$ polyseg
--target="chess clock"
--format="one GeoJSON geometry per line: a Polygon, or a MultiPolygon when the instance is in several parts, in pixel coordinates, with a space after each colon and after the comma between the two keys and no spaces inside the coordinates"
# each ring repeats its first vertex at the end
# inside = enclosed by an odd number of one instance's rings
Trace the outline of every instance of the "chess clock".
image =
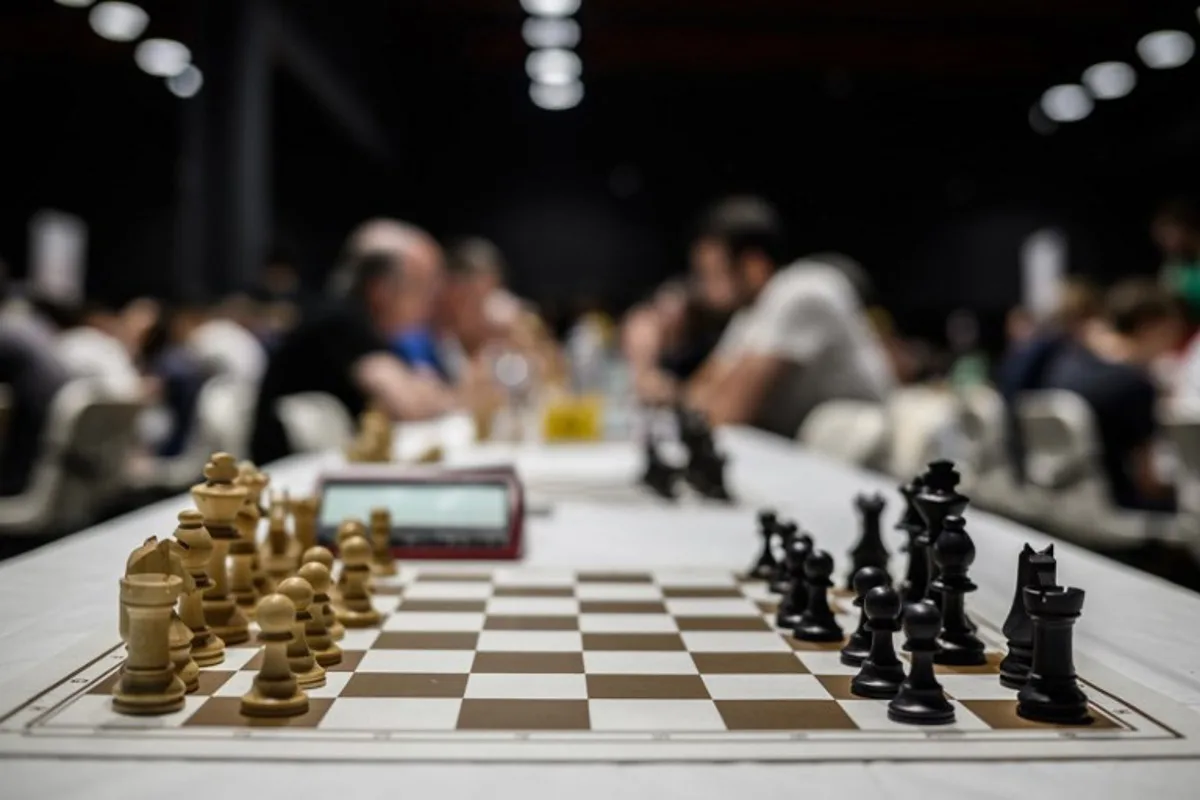
{"type": "Polygon", "coordinates": [[[320,501],[317,535],[322,544],[335,549],[338,524],[350,517],[368,521],[372,508],[388,508],[392,523],[390,539],[393,554],[400,559],[515,559],[521,557],[525,511],[524,489],[514,468],[510,466],[453,469],[389,464],[353,464],[322,474],[316,491],[320,501]]]}

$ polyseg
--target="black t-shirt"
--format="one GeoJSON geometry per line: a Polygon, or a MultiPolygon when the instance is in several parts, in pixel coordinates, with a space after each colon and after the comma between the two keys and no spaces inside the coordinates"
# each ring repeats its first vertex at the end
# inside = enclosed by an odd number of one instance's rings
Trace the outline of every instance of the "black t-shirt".
{"type": "Polygon", "coordinates": [[[261,385],[256,407],[250,457],[258,464],[264,464],[290,454],[291,448],[275,408],[278,399],[303,392],[322,392],[336,397],[353,417],[364,411],[367,399],[353,379],[352,368],[359,359],[373,353],[388,353],[388,344],[374,330],[365,314],[349,307],[326,312],[304,323],[284,337],[272,353],[261,385]]]}
{"type": "Polygon", "coordinates": [[[1149,375],[1143,370],[1133,366],[1106,361],[1079,345],[1071,344],[1061,349],[1046,368],[1044,388],[1069,390],[1083,397],[1091,408],[1095,417],[1101,442],[1103,463],[1110,485],[1114,502],[1121,506],[1132,508],[1145,508],[1152,504],[1140,495],[1132,474],[1131,458],[1134,451],[1150,442],[1156,431],[1157,390],[1149,375]]]}

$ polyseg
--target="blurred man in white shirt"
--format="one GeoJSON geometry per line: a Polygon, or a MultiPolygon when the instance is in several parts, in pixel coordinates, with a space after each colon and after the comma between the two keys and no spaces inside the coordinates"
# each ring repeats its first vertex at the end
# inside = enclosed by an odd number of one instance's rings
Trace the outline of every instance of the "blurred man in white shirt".
{"type": "Polygon", "coordinates": [[[866,317],[856,282],[863,282],[862,269],[845,258],[802,259],[783,267],[783,231],[776,211],[758,198],[740,197],[722,201],[705,216],[693,246],[692,259],[705,261],[708,270],[727,269],[734,280],[739,308],[717,348],[690,386],[689,399],[716,424],[750,424],[792,438],[808,413],[823,402],[838,399],[882,401],[895,383],[886,353],[866,317]]]}

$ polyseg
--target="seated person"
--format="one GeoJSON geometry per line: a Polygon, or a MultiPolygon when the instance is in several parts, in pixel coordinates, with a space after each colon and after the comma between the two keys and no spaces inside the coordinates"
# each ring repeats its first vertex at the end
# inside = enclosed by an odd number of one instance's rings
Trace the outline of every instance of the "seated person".
{"type": "Polygon", "coordinates": [[[31,313],[8,305],[10,284],[5,273],[4,265],[0,263],[0,384],[8,385],[11,407],[0,451],[0,496],[11,496],[19,494],[26,489],[32,468],[37,459],[45,425],[53,399],[68,379],[68,372],[57,356],[56,343],[48,327],[38,321],[31,313]]]}
{"type": "Polygon", "coordinates": [[[1026,481],[1025,455],[1026,450],[1017,416],[1017,400],[1021,393],[1045,388],[1045,373],[1048,365],[1067,344],[1078,340],[1100,311],[1100,295],[1089,282],[1081,278],[1069,278],[1063,285],[1057,308],[1045,326],[1031,331],[1018,330],[1019,337],[1010,338],[1011,346],[997,369],[997,387],[1005,403],[1006,420],[1005,433],[1006,452],[1014,480],[1021,485],[1026,481]]]}
{"type": "Polygon", "coordinates": [[[277,415],[276,404],[282,397],[305,392],[324,392],[339,399],[350,415],[357,417],[370,405],[383,409],[397,420],[432,418],[454,409],[458,399],[444,383],[409,369],[391,351],[389,340],[406,320],[405,277],[399,258],[391,252],[360,255],[344,267],[346,294],[333,307],[286,334],[270,357],[257,399],[251,448],[253,461],[263,464],[288,454],[291,450],[282,424],[277,415]]]}
{"type": "Polygon", "coordinates": [[[1150,372],[1152,363],[1175,346],[1183,330],[1178,306],[1166,292],[1149,281],[1131,280],[1117,285],[1107,295],[1102,316],[1087,326],[1078,342],[1069,342],[1046,364],[1043,388],[1069,390],[1084,398],[1093,411],[1098,430],[1104,468],[1115,504],[1126,508],[1173,512],[1175,505],[1173,488],[1156,474],[1151,450],[1157,427],[1158,391],[1150,372]]]}
{"type": "Polygon", "coordinates": [[[783,266],[783,232],[775,209],[758,198],[732,198],[717,205],[704,219],[692,251],[694,259],[706,262],[709,269],[727,271],[732,277],[738,309],[715,351],[692,381],[688,391],[689,402],[707,415],[713,424],[751,424],[792,438],[809,412],[825,401],[840,399],[882,401],[895,383],[887,356],[865,315],[855,278],[862,279],[861,268],[849,272],[842,264],[806,259],[783,266]]]}
{"type": "Polygon", "coordinates": [[[654,404],[674,402],[678,395],[680,383],[690,379],[715,349],[735,308],[736,297],[733,277],[721,262],[692,257],[689,282],[671,281],[660,287],[649,301],[636,306],[627,314],[622,326],[622,350],[632,369],[635,392],[643,402],[654,404]]]}
{"type": "Polygon", "coordinates": [[[501,350],[523,354],[532,365],[534,380],[551,380],[562,371],[561,353],[535,310],[507,289],[505,282],[506,267],[502,253],[495,244],[479,236],[456,241],[449,249],[447,263],[448,280],[439,304],[435,323],[437,356],[449,377],[459,385],[476,387],[483,393],[491,380],[492,362],[501,350]]]}
{"type": "Polygon", "coordinates": [[[59,336],[58,356],[72,377],[90,379],[110,398],[140,401],[154,392],[148,382],[144,382],[135,364],[133,352],[125,340],[125,332],[120,315],[104,305],[92,302],[79,311],[75,323],[59,336]]]}

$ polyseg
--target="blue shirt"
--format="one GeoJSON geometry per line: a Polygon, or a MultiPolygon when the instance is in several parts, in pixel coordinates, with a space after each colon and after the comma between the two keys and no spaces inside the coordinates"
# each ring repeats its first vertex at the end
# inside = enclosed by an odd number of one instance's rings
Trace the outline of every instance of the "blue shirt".
{"type": "Polygon", "coordinates": [[[417,328],[405,331],[392,339],[391,344],[392,352],[408,365],[412,367],[419,367],[423,366],[433,370],[441,377],[446,378],[446,371],[439,355],[435,338],[427,328],[417,328]]]}

